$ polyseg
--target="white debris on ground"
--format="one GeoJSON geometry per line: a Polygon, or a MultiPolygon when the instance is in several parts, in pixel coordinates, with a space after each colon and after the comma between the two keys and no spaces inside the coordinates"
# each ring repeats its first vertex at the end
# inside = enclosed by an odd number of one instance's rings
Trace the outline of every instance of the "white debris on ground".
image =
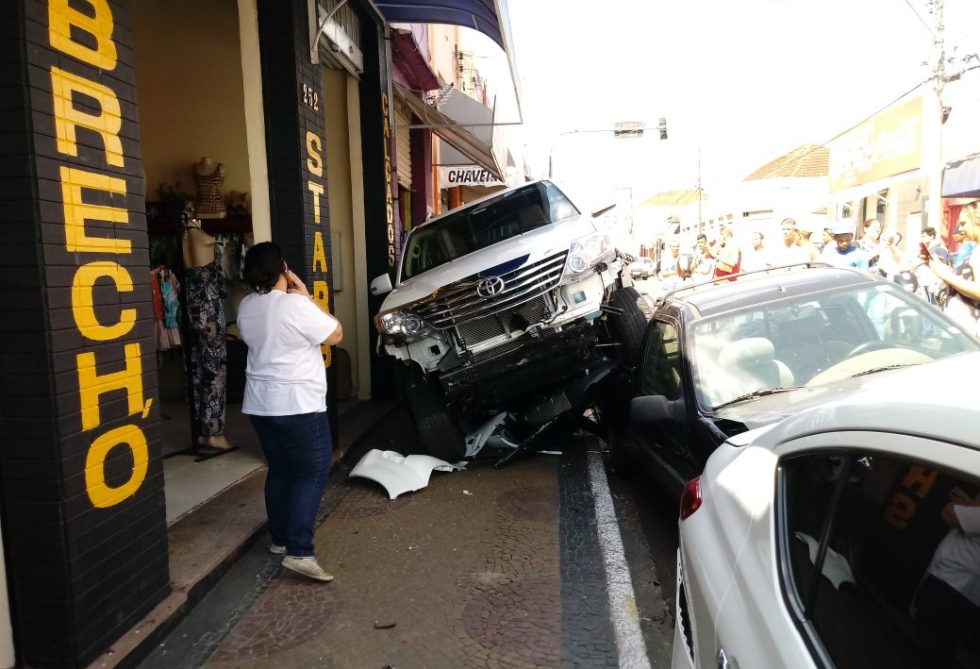
{"type": "Polygon", "coordinates": [[[391,500],[396,499],[401,494],[418,490],[427,486],[433,470],[447,472],[460,470],[462,467],[428,455],[415,454],[404,456],[394,451],[382,451],[378,449],[372,449],[355,465],[348,477],[361,477],[377,482],[385,488],[391,500]]]}

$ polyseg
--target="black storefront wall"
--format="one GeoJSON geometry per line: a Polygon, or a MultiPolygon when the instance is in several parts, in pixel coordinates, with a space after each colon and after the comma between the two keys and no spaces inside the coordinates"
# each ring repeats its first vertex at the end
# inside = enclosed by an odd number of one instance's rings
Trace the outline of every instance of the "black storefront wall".
{"type": "MultiPolygon", "coordinates": [[[[332,268],[327,260],[332,257],[327,185],[327,174],[324,120],[322,104],[324,86],[320,66],[312,64],[309,52],[307,5],[305,0],[259,0],[258,8],[272,231],[272,240],[281,246],[291,269],[304,280],[318,304],[332,312],[332,268]]],[[[336,398],[331,349],[324,346],[323,355],[328,375],[328,406],[333,436],[337,439],[336,398]]]]}
{"type": "MultiPolygon", "coordinates": [[[[332,273],[327,261],[331,256],[326,182],[328,178],[324,140],[324,113],[316,101],[325,97],[320,64],[311,63],[306,0],[258,0],[259,25],[273,239],[282,246],[291,266],[304,268],[299,273],[324,304],[330,304],[332,273]]],[[[390,63],[384,37],[386,26],[373,8],[356,0],[350,3],[360,18],[365,69],[360,78],[360,96],[367,255],[366,262],[369,279],[383,273],[393,273],[397,252],[397,214],[393,196],[391,149],[390,63]]],[[[391,361],[377,354],[377,333],[371,325],[371,350],[372,399],[391,399],[397,393],[391,361]]],[[[370,314],[376,314],[384,298],[368,296],[370,314]]],[[[329,405],[334,418],[334,381],[330,379],[329,405]]],[[[344,324],[349,337],[357,331],[353,324],[344,324]]]]}
{"type": "Polygon", "coordinates": [[[149,266],[129,15],[117,0],[79,4],[65,0],[13,0],[0,4],[0,262],[5,302],[4,318],[0,320],[0,475],[3,535],[18,663],[36,667],[79,667],[89,663],[166,596],[169,585],[165,507],[159,440],[152,306],[147,277],[149,266]]]}
{"type": "MultiPolygon", "coordinates": [[[[390,50],[385,40],[386,25],[362,20],[362,51],[364,55],[364,69],[360,81],[361,112],[365,226],[366,266],[369,281],[386,272],[394,279],[399,251],[398,214],[394,199],[395,184],[392,164],[393,148],[393,105],[391,101],[391,73],[390,50]]],[[[372,399],[389,400],[395,398],[398,392],[392,359],[379,354],[379,334],[372,323],[370,329],[372,399]]],[[[378,313],[385,296],[367,295],[369,311],[372,316],[378,313]]]]}

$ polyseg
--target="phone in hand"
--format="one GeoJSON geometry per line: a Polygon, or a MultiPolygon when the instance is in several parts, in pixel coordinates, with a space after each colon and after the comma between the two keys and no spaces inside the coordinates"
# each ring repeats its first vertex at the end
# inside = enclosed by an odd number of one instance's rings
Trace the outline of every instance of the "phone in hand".
{"type": "Polygon", "coordinates": [[[920,242],[920,246],[919,249],[920,253],[920,257],[927,262],[931,260],[932,258],[931,254],[925,242],[920,242]]]}

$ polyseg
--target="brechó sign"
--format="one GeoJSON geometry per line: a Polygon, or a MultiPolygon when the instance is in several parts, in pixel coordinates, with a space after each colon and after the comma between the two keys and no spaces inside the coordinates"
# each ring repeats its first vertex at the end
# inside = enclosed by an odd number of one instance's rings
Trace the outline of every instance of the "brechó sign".
{"type": "Polygon", "coordinates": [[[5,239],[0,255],[5,301],[0,373],[2,383],[0,497],[18,666],[76,667],[89,665],[169,592],[167,529],[160,440],[153,311],[148,276],[150,266],[130,15],[123,0],[19,0],[0,3],[0,60],[4,70],[0,125],[6,138],[0,142],[0,222],[5,239]]]}
{"type": "Polygon", "coordinates": [[[443,187],[466,186],[501,186],[506,185],[490,171],[476,165],[440,167],[440,180],[443,187]]]}

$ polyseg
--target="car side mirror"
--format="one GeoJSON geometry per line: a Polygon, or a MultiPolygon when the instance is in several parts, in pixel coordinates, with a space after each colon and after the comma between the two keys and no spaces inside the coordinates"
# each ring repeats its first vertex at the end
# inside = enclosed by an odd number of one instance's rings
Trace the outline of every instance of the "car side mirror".
{"type": "Polygon", "coordinates": [[[371,282],[369,288],[370,294],[375,296],[387,294],[393,290],[390,275],[386,273],[374,278],[371,282]]]}
{"type": "Polygon", "coordinates": [[[647,395],[633,398],[630,403],[630,422],[635,425],[645,425],[667,420],[681,422],[684,416],[684,403],[683,399],[669,400],[663,395],[647,395]]]}

